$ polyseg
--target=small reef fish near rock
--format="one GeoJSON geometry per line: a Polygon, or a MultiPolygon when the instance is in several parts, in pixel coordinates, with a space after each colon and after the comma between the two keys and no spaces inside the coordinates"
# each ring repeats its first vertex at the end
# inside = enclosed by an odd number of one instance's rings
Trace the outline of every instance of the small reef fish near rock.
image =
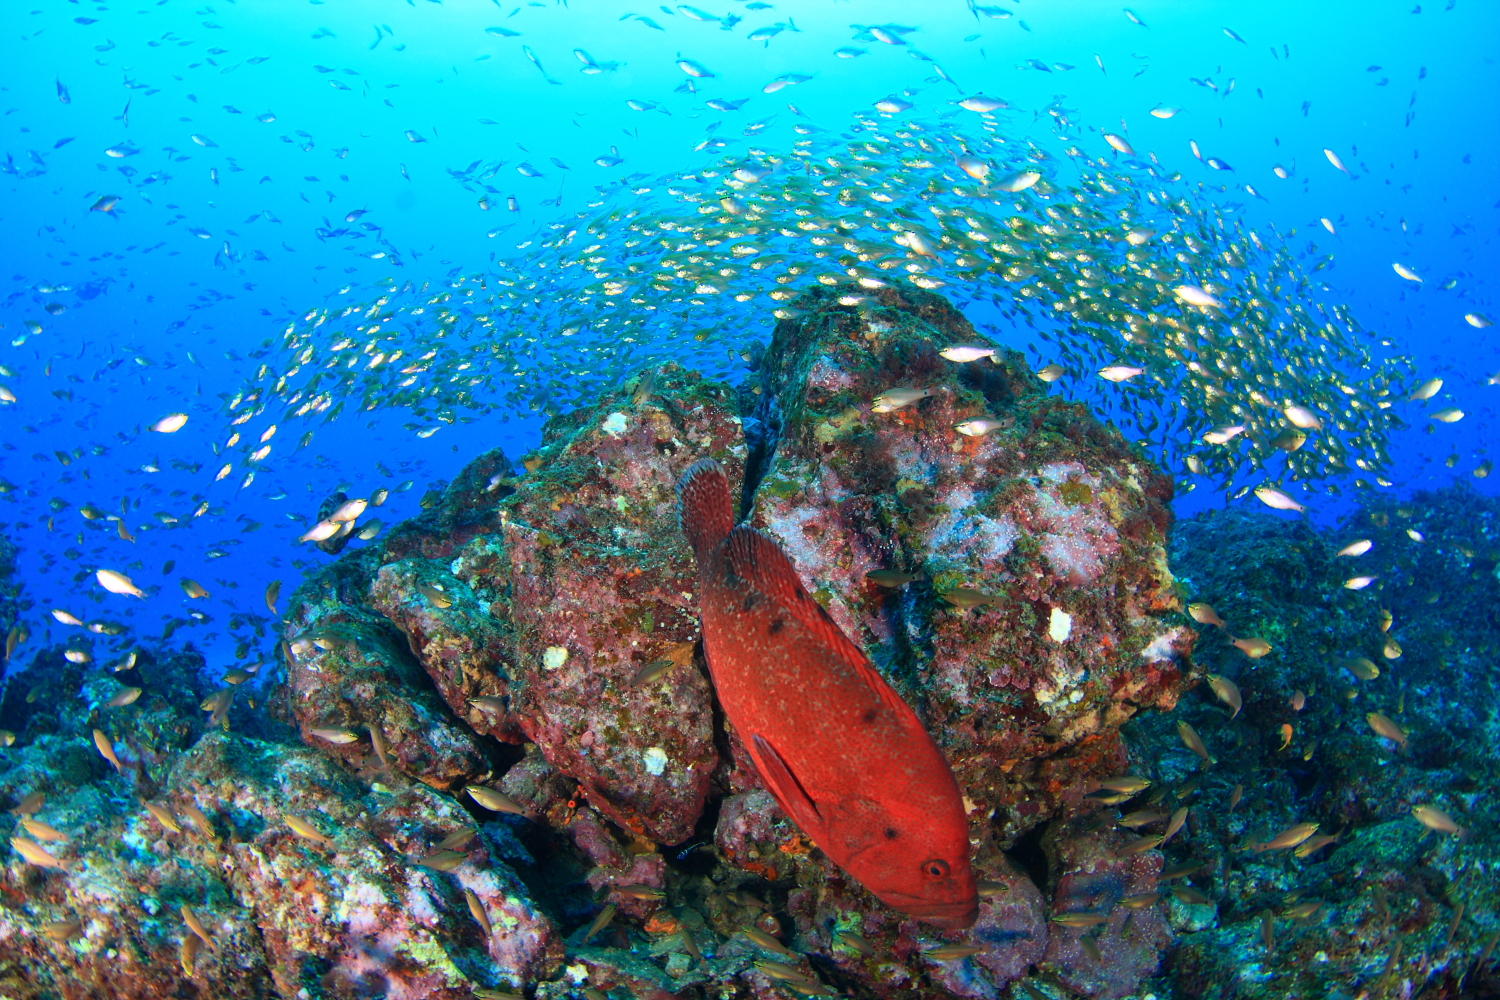
{"type": "Polygon", "coordinates": [[[704,648],[718,697],[767,786],[789,817],[834,861],[892,908],[944,929],[967,929],[977,918],[977,884],[970,865],[967,821],[953,774],[919,720],[807,592],[790,562],[775,541],[747,526],[734,526],[728,477],[717,463],[703,460],[685,471],[678,485],[681,525],[697,558],[704,648]]]}

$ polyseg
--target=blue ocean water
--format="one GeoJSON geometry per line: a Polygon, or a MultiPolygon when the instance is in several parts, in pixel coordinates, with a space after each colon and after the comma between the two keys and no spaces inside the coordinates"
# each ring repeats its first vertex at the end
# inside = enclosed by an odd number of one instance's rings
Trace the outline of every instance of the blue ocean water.
{"type": "MultiPolygon", "coordinates": [[[[1491,331],[1464,317],[1496,317],[1497,143],[1485,97],[1500,91],[1494,52],[1500,7],[1473,1],[1301,5],[1055,2],[792,2],[649,7],[628,3],[286,2],[269,5],[164,1],[147,5],[56,3],[4,13],[0,275],[0,365],[14,402],[0,405],[0,528],[19,545],[33,643],[74,634],[47,612],[123,622],[148,637],[174,620],[221,665],[269,655],[274,633],[253,630],[269,580],[295,586],[301,561],[326,558],[297,543],[324,497],[342,486],[354,497],[414,480],[379,512],[387,523],[415,514],[419,496],[487,447],[521,455],[538,437],[541,414],[500,382],[479,388],[471,421],[416,422],[400,407],[283,423],[247,486],[242,463],[218,481],[234,398],[263,366],[287,365],[280,336],[313,310],[373,299],[385,288],[486,272],[602,202],[628,203],[640,178],[690,175],[726,157],[790,148],[806,125],[837,135],[891,94],[936,117],[976,92],[1004,98],[1000,135],[1113,156],[1101,133],[1117,133],[1248,226],[1272,226],[1334,257],[1314,295],[1341,304],[1444,386],[1395,436],[1385,489],[1400,494],[1462,480],[1490,492],[1496,481],[1473,476],[1494,441],[1500,357],[1491,331]],[[148,597],[106,594],[93,576],[99,567],[127,573],[148,597]],[[176,434],[145,429],[172,411],[190,418],[176,434]],[[1464,411],[1455,424],[1427,418],[1440,405],[1464,411]],[[197,580],[210,596],[187,598],[181,579],[197,580]],[[1056,136],[1059,108],[1074,131],[1056,136]],[[105,515],[123,516],[131,541],[105,515]]],[[[532,331],[541,381],[570,382],[570,340],[544,323],[532,331]]],[[[1254,500],[1206,481],[1178,499],[1179,512],[1254,500]]],[[[1310,517],[1330,523],[1350,502],[1314,482],[1310,517]]],[[[979,306],[970,315],[1018,348],[1035,340],[979,306]]],[[[764,303],[745,305],[741,327],[766,339],[773,321],[764,303]]],[[[621,350],[616,371],[589,375],[623,380],[644,355],[621,350]]],[[[1077,382],[1074,392],[1106,403],[1110,386],[1077,382]]],[[[670,330],[644,354],[672,356],[670,330]]]]}

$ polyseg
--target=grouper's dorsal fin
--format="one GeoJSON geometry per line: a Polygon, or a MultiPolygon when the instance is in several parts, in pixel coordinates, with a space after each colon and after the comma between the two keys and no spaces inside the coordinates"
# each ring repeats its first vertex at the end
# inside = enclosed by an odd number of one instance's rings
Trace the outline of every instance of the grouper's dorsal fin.
{"type": "Polygon", "coordinates": [[[731,571],[759,594],[779,607],[833,655],[849,666],[900,719],[920,729],[922,725],[913,712],[871,665],[863,653],[843,632],[827,613],[807,591],[790,560],[774,540],[754,528],[742,524],[729,533],[726,545],[726,555],[731,571]]]}
{"type": "Polygon", "coordinates": [[[680,524],[699,561],[722,541],[733,526],[733,513],[732,500],[725,471],[719,463],[711,459],[703,459],[690,466],[683,474],[677,484],[680,524]]]}

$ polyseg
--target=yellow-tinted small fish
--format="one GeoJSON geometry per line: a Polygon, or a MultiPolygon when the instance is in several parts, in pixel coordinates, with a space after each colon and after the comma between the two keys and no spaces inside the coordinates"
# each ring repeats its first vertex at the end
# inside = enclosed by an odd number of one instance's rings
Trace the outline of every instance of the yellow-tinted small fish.
{"type": "Polygon", "coordinates": [[[1055,914],[1050,918],[1052,922],[1068,928],[1082,928],[1099,926],[1108,922],[1108,915],[1084,913],[1065,913],[1061,914],[1055,914]]]}
{"type": "Polygon", "coordinates": [[[98,569],[95,574],[97,582],[110,593],[133,596],[143,599],[147,596],[130,579],[117,571],[106,569],[98,569]]]}
{"type": "Polygon", "coordinates": [[[1379,736],[1396,742],[1399,746],[1404,748],[1407,740],[1407,733],[1392,719],[1380,712],[1371,712],[1366,715],[1367,725],[1379,736]]]}
{"type": "Polygon", "coordinates": [[[868,940],[858,933],[851,930],[839,930],[834,933],[835,943],[854,951],[863,957],[868,958],[875,956],[875,950],[868,940]]]}
{"type": "Polygon", "coordinates": [[[985,951],[984,945],[955,943],[941,946],[923,953],[926,958],[936,961],[950,961],[961,960],[985,951]]]}
{"type": "Polygon", "coordinates": [[[616,904],[606,904],[589,927],[583,940],[584,945],[595,935],[604,929],[613,919],[617,911],[616,904]]]}
{"type": "Polygon", "coordinates": [[[1164,844],[1171,839],[1183,827],[1188,815],[1188,807],[1184,806],[1176,810],[1170,819],[1160,842],[1164,844]]]}
{"type": "Polygon", "coordinates": [[[486,938],[490,937],[493,932],[491,923],[480,899],[471,889],[465,888],[465,898],[471,914],[480,926],[486,938]]]}
{"type": "Polygon", "coordinates": [[[66,835],[45,823],[30,817],[24,817],[19,821],[24,830],[39,841],[66,842],[66,835]]]}
{"type": "Polygon", "coordinates": [[[1288,828],[1267,842],[1252,845],[1248,848],[1254,853],[1283,850],[1294,848],[1308,839],[1315,834],[1318,828],[1318,823],[1301,823],[1288,828]]]}
{"type": "Polygon", "coordinates": [[[866,579],[879,586],[887,588],[896,588],[923,579],[918,575],[910,574],[888,569],[883,569],[866,572],[866,579]]]}
{"type": "Polygon", "coordinates": [[[1369,681],[1377,679],[1380,675],[1379,667],[1366,657],[1356,657],[1345,660],[1341,665],[1358,679],[1362,681],[1369,681]]]}
{"type": "Polygon", "coordinates": [[[642,884],[614,885],[613,891],[626,898],[638,900],[657,900],[665,898],[666,894],[663,890],[642,884]]]}
{"type": "Polygon", "coordinates": [[[1413,270],[1398,262],[1392,265],[1394,271],[1402,278],[1417,283],[1423,283],[1423,279],[1413,270]]]}
{"type": "Polygon", "coordinates": [[[1229,812],[1233,812],[1243,797],[1244,788],[1242,784],[1236,784],[1231,791],[1228,802],[1227,808],[1229,812]]]}
{"type": "Polygon", "coordinates": [[[20,802],[9,811],[14,815],[23,816],[30,816],[40,811],[45,802],[45,794],[39,791],[33,791],[22,798],[20,802]]]}
{"type": "Polygon", "coordinates": [[[279,615],[276,605],[281,589],[281,580],[273,580],[266,587],[264,598],[266,606],[272,615],[279,615]]]}
{"type": "Polygon", "coordinates": [[[434,850],[462,850],[473,841],[478,834],[477,829],[470,827],[462,827],[453,831],[446,836],[435,846],[434,850]]]}
{"type": "Polygon", "coordinates": [[[1339,835],[1318,835],[1309,838],[1294,849],[1293,853],[1294,857],[1301,859],[1309,856],[1326,846],[1339,840],[1339,835]]]}
{"type": "Polygon", "coordinates": [[[324,835],[312,824],[296,816],[288,815],[282,817],[286,825],[298,836],[321,844],[332,846],[334,843],[332,839],[324,835]]]}
{"type": "Polygon", "coordinates": [[[508,795],[487,786],[476,784],[467,785],[465,790],[470,797],[482,807],[493,812],[505,813],[524,816],[528,813],[524,806],[508,795]]]}
{"type": "Polygon", "coordinates": [[[1144,892],[1123,897],[1119,901],[1119,905],[1129,909],[1142,909],[1156,904],[1161,899],[1156,892],[1144,892]]]}
{"type": "Polygon", "coordinates": [[[333,728],[318,728],[310,729],[309,732],[312,736],[330,743],[345,745],[358,742],[360,738],[358,733],[348,728],[335,727],[333,728]]]}
{"type": "Polygon", "coordinates": [[[1424,826],[1433,831],[1452,834],[1456,836],[1463,836],[1463,831],[1449,815],[1436,807],[1424,805],[1414,805],[1411,810],[1413,816],[1424,826]]]}
{"type": "Polygon", "coordinates": [[[433,852],[420,859],[417,864],[439,871],[446,872],[451,871],[467,859],[467,854],[447,849],[441,849],[433,852]]]}
{"type": "Polygon", "coordinates": [[[1211,688],[1218,699],[1231,709],[1230,719],[1236,718],[1243,705],[1241,692],[1233,681],[1220,675],[1211,675],[1207,677],[1211,688]]]}
{"type": "Polygon", "coordinates": [[[214,837],[214,831],[211,823],[207,816],[193,804],[189,803],[181,807],[180,812],[196,830],[209,837],[214,837]]]}
{"type": "Polygon", "coordinates": [[[755,945],[763,949],[788,957],[794,957],[793,953],[783,944],[778,940],[764,931],[754,927],[744,927],[739,931],[755,945]]]}
{"type": "Polygon", "coordinates": [[[14,848],[27,862],[40,867],[67,870],[67,866],[65,862],[49,853],[41,844],[23,837],[11,837],[10,842],[14,848]]]}
{"type": "Polygon", "coordinates": [[[999,598],[974,589],[963,587],[955,587],[943,592],[941,597],[950,604],[961,609],[966,609],[984,605],[996,603],[999,598]]]}
{"type": "Polygon", "coordinates": [[[1258,659],[1268,654],[1273,648],[1270,643],[1261,638],[1255,637],[1234,638],[1231,643],[1252,659],[1258,659]]]}
{"type": "Polygon", "coordinates": [[[1371,541],[1367,539],[1362,539],[1351,543],[1342,548],[1336,553],[1336,557],[1357,557],[1369,552],[1373,545],[1371,541]]]}
{"type": "Polygon", "coordinates": [[[1135,829],[1167,818],[1167,814],[1154,810],[1138,810],[1127,814],[1120,819],[1117,825],[1131,829],[1135,829]]]}
{"type": "Polygon", "coordinates": [[[212,950],[217,951],[217,946],[212,936],[204,926],[189,905],[183,904],[180,912],[186,926],[206,945],[212,950]]]}
{"type": "Polygon", "coordinates": [[[1117,849],[1115,853],[1121,857],[1139,854],[1159,847],[1164,837],[1151,835],[1138,838],[1128,842],[1117,849]]]}
{"type": "Polygon", "coordinates": [[[1189,905],[1206,905],[1210,900],[1200,892],[1188,886],[1173,886],[1170,891],[1172,896],[1182,903],[1189,905]]]}
{"type": "Polygon", "coordinates": [[[1184,720],[1178,722],[1177,729],[1180,738],[1186,747],[1209,764],[1213,764],[1217,761],[1212,757],[1196,730],[1184,720]]]}
{"type": "Polygon", "coordinates": [[[1294,731],[1290,723],[1283,723],[1280,728],[1280,733],[1282,741],[1276,752],[1281,752],[1286,750],[1292,741],[1294,731]]]}
{"type": "Polygon", "coordinates": [[[75,616],[65,610],[59,609],[53,609],[51,613],[55,620],[62,624],[76,626],[83,626],[83,622],[75,616]]]}
{"type": "Polygon", "coordinates": [[[159,805],[149,802],[144,802],[143,806],[166,829],[174,833],[181,833],[181,828],[169,810],[159,805]]]}
{"type": "Polygon", "coordinates": [[[1384,642],[1382,648],[1382,654],[1384,658],[1391,660],[1399,659],[1403,654],[1402,648],[1393,638],[1387,637],[1384,642]]]}
{"type": "Polygon", "coordinates": [[[1140,367],[1124,365],[1110,365],[1099,369],[1097,374],[1102,379],[1115,383],[1125,382],[1144,373],[1145,369],[1140,367]]]}
{"type": "Polygon", "coordinates": [[[1198,602],[1187,605],[1187,610],[1190,616],[1198,623],[1224,628],[1225,624],[1212,606],[1206,603],[1198,602]]]}
{"type": "Polygon", "coordinates": [[[958,363],[967,363],[988,357],[993,359],[995,355],[995,348],[973,345],[959,345],[951,346],[940,351],[940,355],[946,359],[958,363]]]}
{"type": "Polygon", "coordinates": [[[41,934],[51,940],[63,943],[71,941],[83,936],[83,923],[77,920],[61,920],[43,923],[39,929],[41,934]]]}
{"type": "Polygon", "coordinates": [[[114,767],[118,773],[123,772],[123,767],[116,754],[112,743],[108,736],[99,729],[93,729],[93,739],[97,749],[114,767]]]}
{"type": "Polygon", "coordinates": [[[1343,587],[1350,590],[1362,590],[1370,586],[1378,578],[1375,576],[1357,576],[1344,580],[1343,587]]]}
{"type": "Polygon", "coordinates": [[[209,592],[197,582],[189,578],[183,578],[180,582],[181,590],[191,599],[197,599],[209,597],[209,592]]]}
{"type": "Polygon", "coordinates": [[[387,748],[383,734],[379,727],[371,726],[367,728],[374,751],[382,769],[389,769],[390,763],[387,748]]]}
{"type": "Polygon", "coordinates": [[[1435,411],[1430,415],[1430,419],[1440,422],[1452,424],[1459,421],[1465,416],[1465,412],[1458,408],[1454,407],[1447,407],[1435,411]]]}
{"type": "Polygon", "coordinates": [[[474,987],[473,996],[478,1000],[525,1000],[524,995],[496,988],[480,987],[474,987]]]}
{"type": "Polygon", "coordinates": [[[1151,785],[1150,780],[1139,776],[1130,775],[1106,779],[1100,782],[1100,788],[1129,795],[1136,795],[1151,785]]]}
{"type": "MultiPolygon", "coordinates": [[[[495,696],[481,696],[469,700],[469,704],[487,713],[498,715],[503,714],[506,710],[506,703],[503,698],[495,696]]],[[[670,664],[671,660],[665,661],[670,664]]]]}
{"type": "Polygon", "coordinates": [[[446,609],[451,607],[453,602],[449,596],[438,586],[426,583],[418,583],[417,590],[424,596],[436,607],[440,609],[446,609]]]}
{"type": "Polygon", "coordinates": [[[978,896],[982,899],[998,897],[1008,892],[1010,887],[1005,883],[991,880],[979,880],[976,885],[978,896]]]}
{"type": "Polygon", "coordinates": [[[1302,512],[1307,508],[1283,492],[1270,486],[1262,485],[1254,490],[1255,496],[1265,504],[1274,509],[1302,512]]]}
{"type": "Polygon", "coordinates": [[[1297,920],[1304,920],[1312,915],[1323,906],[1322,901],[1306,901],[1293,906],[1283,913],[1286,918],[1297,920]]]}
{"type": "Polygon", "coordinates": [[[1299,689],[1294,691],[1289,701],[1290,706],[1294,712],[1300,713],[1306,705],[1307,694],[1299,689]]]}
{"type": "Polygon", "coordinates": [[[142,689],[138,687],[124,687],[105,703],[105,707],[122,707],[130,705],[137,701],[142,693],[142,689]]]}
{"type": "Polygon", "coordinates": [[[886,390],[877,396],[872,402],[872,413],[886,413],[901,409],[922,399],[930,397],[934,392],[930,389],[920,389],[900,387],[886,390]]]}
{"type": "Polygon", "coordinates": [[[1045,366],[1037,370],[1034,374],[1042,381],[1046,383],[1051,383],[1057,381],[1067,373],[1067,369],[1059,364],[1053,363],[1045,366]]]}
{"type": "Polygon", "coordinates": [[[809,974],[794,966],[762,958],[754,961],[755,968],[770,978],[786,982],[795,981],[810,981],[809,974]]]}
{"type": "Polygon", "coordinates": [[[180,949],[180,963],[184,976],[190,977],[194,976],[196,958],[202,947],[202,940],[194,934],[186,934],[183,939],[180,949]]]}
{"type": "Polygon", "coordinates": [[[1415,387],[1408,398],[1413,401],[1425,401],[1436,395],[1441,389],[1444,383],[1442,379],[1433,378],[1424,381],[1415,387]]]}
{"type": "Polygon", "coordinates": [[[1192,861],[1171,866],[1163,870],[1159,876],[1159,881],[1168,881],[1192,875],[1202,870],[1207,866],[1206,862],[1198,861],[1192,861]]]}
{"type": "Polygon", "coordinates": [[[1226,444],[1242,433],[1246,429],[1244,424],[1220,424],[1203,433],[1202,440],[1206,443],[1216,445],[1226,444]]]}

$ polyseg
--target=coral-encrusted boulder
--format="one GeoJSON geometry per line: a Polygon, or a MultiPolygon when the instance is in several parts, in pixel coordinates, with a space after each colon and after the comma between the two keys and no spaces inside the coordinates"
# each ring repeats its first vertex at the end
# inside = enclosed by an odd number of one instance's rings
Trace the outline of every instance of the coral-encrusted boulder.
{"type": "MultiPolygon", "coordinates": [[[[423,773],[421,760],[401,768],[439,787],[448,787],[465,766],[472,781],[484,769],[463,755],[464,742],[449,732],[475,732],[511,742],[529,739],[601,814],[634,834],[667,844],[688,840],[700,816],[719,757],[714,738],[710,687],[693,651],[697,639],[696,568],[677,522],[675,484],[684,468],[700,457],[715,456],[738,475],[745,450],[732,392],[671,365],[588,408],[548,422],[542,446],[524,461],[529,473],[517,481],[504,454],[492,451],[469,465],[448,488],[436,508],[398,528],[369,554],[343,560],[336,605],[319,609],[334,593],[304,585],[287,617],[293,655],[291,704],[303,729],[366,723],[372,709],[317,691],[349,689],[343,671],[360,664],[350,655],[330,669],[328,653],[308,652],[317,674],[304,674],[301,651],[341,615],[379,617],[382,626],[401,638],[400,662],[426,671],[439,697],[412,699],[454,758],[427,754],[438,773],[423,773]],[[648,683],[635,681],[644,668],[666,660],[672,664],[648,683]]],[[[343,752],[350,757],[366,751],[356,743],[343,752]]],[[[392,693],[423,686],[393,683],[392,693]]],[[[396,665],[388,658],[380,664],[392,676],[396,665]]],[[[358,649],[385,650],[369,639],[358,649]]]]}
{"type": "MultiPolygon", "coordinates": [[[[1192,641],[1164,555],[1171,482],[1084,408],[1051,395],[1012,352],[963,363],[942,358],[944,348],[980,338],[942,298],[904,286],[876,290],[818,289],[778,326],[757,385],[734,392],[670,365],[549,424],[520,476],[498,450],[474,460],[427,511],[363,553],[342,556],[336,589],[303,587],[286,636],[295,657],[312,644],[320,667],[351,643],[337,634],[341,617],[387,639],[398,660],[426,674],[447,729],[526,744],[522,759],[495,782],[535,822],[556,831],[552,849],[589,894],[566,890],[568,938],[592,982],[654,993],[707,981],[772,995],[747,927],[774,935],[809,956],[808,972],[843,990],[881,998],[921,992],[995,1000],[1027,970],[1044,965],[1085,993],[1116,996],[1154,968],[1167,925],[1158,911],[1121,915],[1085,945],[1047,919],[1089,877],[1130,888],[1155,878],[1146,858],[1061,864],[1040,885],[1002,853],[1044,823],[1065,829],[1099,779],[1130,766],[1117,728],[1143,707],[1172,708],[1183,684],[1192,641]],[[824,856],[762,790],[737,734],[716,717],[699,641],[696,569],[677,522],[675,483],[691,462],[716,457],[754,499],[748,519],[781,543],[812,592],[921,716],[954,768],[968,805],[976,872],[995,887],[969,934],[944,934],[887,908],[824,856]],[[720,795],[713,844],[689,843],[710,795],[720,795]],[[902,387],[924,391],[913,403],[873,410],[879,394],[902,387]],[[879,568],[911,574],[908,584],[883,588],[866,577],[879,568]],[[585,927],[609,904],[614,922],[585,943],[585,927]],[[954,960],[932,950],[966,940],[981,951],[954,960]],[[1087,966],[1095,944],[1119,967],[1107,975],[1087,966]],[[647,952],[662,959],[665,978],[640,963],[647,952]]],[[[329,753],[363,759],[364,747],[319,745],[329,753]]]]}
{"type": "MultiPolygon", "coordinates": [[[[364,595],[352,590],[351,579],[365,584],[369,576],[352,572],[370,558],[362,552],[357,559],[333,564],[312,575],[294,594],[283,621],[286,684],[276,693],[279,712],[298,726],[306,743],[354,762],[372,754],[370,730],[379,730],[394,768],[441,790],[486,776],[492,768],[485,749],[472,731],[453,718],[449,708],[424,680],[407,647],[410,639],[364,605],[364,595]],[[317,729],[355,731],[361,738],[354,742],[337,743],[314,734],[317,729]]],[[[436,673],[450,673],[447,662],[439,660],[436,673]]]]}
{"type": "Polygon", "coordinates": [[[1117,728],[1141,707],[1172,708],[1181,686],[1180,661],[1194,637],[1182,622],[1165,551],[1172,481],[1083,406],[1049,395],[1015,352],[1002,351],[960,364],[939,353],[951,346],[983,343],[970,324],[941,297],[915,289],[890,287],[866,293],[858,306],[839,305],[847,289],[819,289],[796,301],[804,316],[780,322],[764,362],[762,388],[782,403],[784,426],[774,466],[757,493],[754,523],[779,539],[808,586],[922,717],[953,765],[979,816],[996,809],[1001,839],[1010,840],[1057,810],[1062,787],[1117,766],[1117,728]],[[924,390],[928,396],[885,413],[873,412],[879,394],[897,388],[924,390]],[[1066,772],[1035,782],[1035,764],[1087,741],[1088,752],[1065,754],[1066,772]],[[922,578],[895,590],[875,585],[865,575],[889,568],[922,578]],[[956,429],[978,419],[993,422],[988,432],[967,434],[956,429]]]}

